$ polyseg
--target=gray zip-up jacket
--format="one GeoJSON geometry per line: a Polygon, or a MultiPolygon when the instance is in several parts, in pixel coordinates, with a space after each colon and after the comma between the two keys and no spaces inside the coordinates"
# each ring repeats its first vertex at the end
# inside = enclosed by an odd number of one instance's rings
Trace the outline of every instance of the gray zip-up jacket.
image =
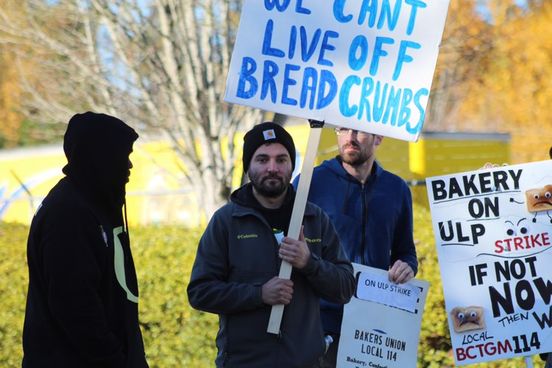
{"type": "Polygon", "coordinates": [[[200,241],[188,289],[189,302],[194,308],[218,314],[220,321],[216,342],[218,350],[216,361],[217,367],[311,367],[324,352],[325,347],[323,331],[320,320],[319,303],[320,297],[338,303],[347,303],[354,292],[355,284],[352,267],[339,242],[336,232],[327,215],[318,207],[310,203],[306,205],[303,225],[305,238],[311,252],[311,258],[302,270],[293,269],[292,278],[294,291],[292,301],[285,308],[279,336],[266,332],[271,306],[264,304],[261,295],[261,286],[273,277],[278,275],[281,261],[278,256],[278,245],[271,227],[257,210],[232,202],[219,209],[213,216],[200,241]]]}

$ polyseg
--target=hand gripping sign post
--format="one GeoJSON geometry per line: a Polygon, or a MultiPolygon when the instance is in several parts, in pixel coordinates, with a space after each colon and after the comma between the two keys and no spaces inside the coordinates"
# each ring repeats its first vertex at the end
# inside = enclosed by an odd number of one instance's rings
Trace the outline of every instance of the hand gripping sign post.
{"type": "Polygon", "coordinates": [[[515,357],[525,357],[527,366],[532,367],[531,355],[552,351],[552,222],[552,160],[525,164],[500,167],[438,177],[428,178],[427,185],[450,332],[456,365],[462,365],[515,357]]]}
{"type": "MultiPolygon", "coordinates": [[[[299,239],[302,222],[312,176],[314,162],[321,135],[321,129],[324,124],[316,121],[311,121],[311,128],[307,145],[307,150],[301,172],[301,176],[299,180],[296,197],[292,211],[288,233],[289,238],[299,239]],[[313,149],[308,147],[315,147],[313,149]]],[[[281,322],[283,315],[284,307],[283,303],[272,307],[268,325],[267,332],[274,334],[279,334],[281,322]]],[[[285,279],[291,279],[292,267],[288,262],[282,261],[281,267],[279,273],[279,277],[285,279]]]]}
{"type": "MultiPolygon", "coordinates": [[[[225,101],[330,124],[415,142],[421,132],[440,43],[448,8],[449,0],[333,0],[329,1],[309,0],[244,0],[240,22],[227,80],[225,101]]],[[[298,238],[308,191],[312,168],[319,141],[320,129],[312,129],[302,170],[298,194],[294,205],[289,236],[298,238]]],[[[272,307],[281,316],[270,319],[268,332],[278,333],[283,306],[272,307]]],[[[284,262],[279,276],[289,278],[292,267],[284,262]]]]}
{"type": "Polygon", "coordinates": [[[421,326],[422,316],[429,285],[426,281],[418,280],[412,280],[405,284],[396,284],[389,281],[387,271],[373,268],[353,263],[357,282],[356,293],[349,303],[344,306],[344,311],[337,357],[337,368],[375,367],[400,368],[416,367],[417,359],[417,351],[421,326]]]}

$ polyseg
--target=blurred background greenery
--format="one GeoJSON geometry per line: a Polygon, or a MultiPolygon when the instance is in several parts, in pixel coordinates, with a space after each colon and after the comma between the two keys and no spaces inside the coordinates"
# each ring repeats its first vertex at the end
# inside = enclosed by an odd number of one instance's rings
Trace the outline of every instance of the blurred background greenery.
{"type": "MultiPolygon", "coordinates": [[[[0,0],[0,148],[9,151],[15,148],[60,142],[68,119],[73,113],[90,109],[109,112],[128,120],[146,140],[164,139],[177,160],[171,164],[182,169],[175,186],[188,188],[207,213],[225,200],[235,178],[234,167],[240,160],[235,134],[266,118],[279,118],[221,103],[228,59],[239,18],[242,0],[210,0],[213,12],[191,10],[191,1],[91,0],[80,2],[65,0],[0,0]],[[202,54],[193,51],[193,47],[210,49],[202,54]],[[183,26],[191,18],[194,26],[183,26]]],[[[518,163],[544,159],[552,142],[552,80],[550,71],[552,67],[552,0],[451,0],[427,112],[424,131],[508,134],[508,162],[518,163]]],[[[130,228],[141,293],[141,320],[147,353],[152,368],[211,367],[215,356],[214,339],[217,328],[216,316],[192,310],[187,301],[185,290],[201,229],[178,226],[144,226],[130,228]]],[[[19,367],[21,363],[21,332],[26,298],[27,274],[25,257],[27,225],[0,222],[0,367],[19,367]]],[[[420,202],[415,204],[415,235],[420,262],[420,277],[431,283],[422,326],[418,367],[453,367],[453,362],[441,283],[429,212],[420,202]]],[[[428,136],[427,149],[410,150],[411,161],[394,170],[403,176],[410,172],[435,175],[436,159],[451,164],[451,169],[476,169],[482,163],[483,148],[470,149],[471,157],[461,152],[451,157],[451,143],[431,147],[428,136]]],[[[524,363],[520,358],[472,366],[477,367],[523,367],[524,363]]],[[[409,152],[408,145],[396,146],[387,141],[390,152],[409,152]]],[[[0,175],[0,201],[2,197],[2,182],[9,178],[0,175]]],[[[542,361],[534,357],[535,367],[543,367],[542,361]]],[[[199,0],[194,2],[199,8],[207,2],[199,0]]],[[[416,186],[415,194],[426,189],[416,186]]]]}
{"type": "MultiPolygon", "coordinates": [[[[140,288],[140,317],[146,351],[151,368],[212,367],[216,352],[214,340],[218,327],[218,318],[214,315],[194,310],[188,305],[186,289],[197,245],[201,233],[199,229],[185,229],[181,227],[167,227],[151,226],[131,229],[131,240],[140,288]]],[[[25,225],[0,223],[0,296],[0,366],[4,368],[20,367],[22,358],[21,335],[24,313],[27,283],[26,252],[26,237],[29,229],[25,225]]],[[[414,214],[416,243],[420,261],[420,272],[417,277],[426,280],[431,284],[423,318],[420,342],[418,349],[418,367],[441,368],[454,367],[440,276],[429,211],[423,206],[415,205],[414,214]]],[[[522,358],[471,365],[482,368],[517,368],[526,366],[522,358]]],[[[539,357],[534,357],[534,367],[544,367],[539,357]]]]}

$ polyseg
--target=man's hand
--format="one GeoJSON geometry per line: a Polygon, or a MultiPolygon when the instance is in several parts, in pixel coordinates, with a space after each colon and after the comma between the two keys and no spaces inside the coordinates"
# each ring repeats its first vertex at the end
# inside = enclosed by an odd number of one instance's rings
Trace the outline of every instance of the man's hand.
{"type": "Polygon", "coordinates": [[[262,286],[262,299],[265,304],[272,305],[282,304],[286,305],[290,303],[292,297],[293,291],[293,281],[286,279],[282,279],[276,276],[267,282],[262,286]]]}
{"type": "Polygon", "coordinates": [[[401,283],[406,283],[414,277],[414,272],[408,263],[400,260],[397,260],[389,270],[388,276],[390,281],[400,284],[401,283]]]}
{"type": "Polygon", "coordinates": [[[303,232],[303,228],[302,228],[299,236],[299,240],[291,239],[293,238],[285,237],[282,241],[279,250],[279,254],[280,258],[291,264],[294,268],[301,269],[305,267],[310,257],[310,250],[307,245],[305,241],[303,232]]]}

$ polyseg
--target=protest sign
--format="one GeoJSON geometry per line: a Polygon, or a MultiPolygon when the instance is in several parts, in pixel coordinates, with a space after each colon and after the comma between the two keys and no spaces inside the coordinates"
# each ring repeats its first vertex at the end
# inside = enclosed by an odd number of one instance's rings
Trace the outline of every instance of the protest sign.
{"type": "Polygon", "coordinates": [[[389,281],[387,271],[357,264],[353,264],[357,282],[357,291],[349,303],[345,305],[338,350],[337,363],[338,368],[376,367],[399,368],[416,367],[418,347],[422,316],[429,285],[426,281],[414,279],[404,284],[396,284],[389,281]]]}
{"type": "Polygon", "coordinates": [[[240,23],[230,65],[225,96],[227,102],[251,106],[292,116],[323,121],[327,123],[411,141],[416,140],[422,130],[428,98],[447,12],[449,0],[336,0],[330,1],[308,0],[244,0],[240,23]]]}
{"type": "Polygon", "coordinates": [[[552,309],[551,305],[552,289],[552,239],[552,160],[518,165],[506,166],[426,179],[437,250],[442,278],[446,308],[455,361],[459,365],[509,358],[516,356],[528,356],[552,350],[552,309]]]}

